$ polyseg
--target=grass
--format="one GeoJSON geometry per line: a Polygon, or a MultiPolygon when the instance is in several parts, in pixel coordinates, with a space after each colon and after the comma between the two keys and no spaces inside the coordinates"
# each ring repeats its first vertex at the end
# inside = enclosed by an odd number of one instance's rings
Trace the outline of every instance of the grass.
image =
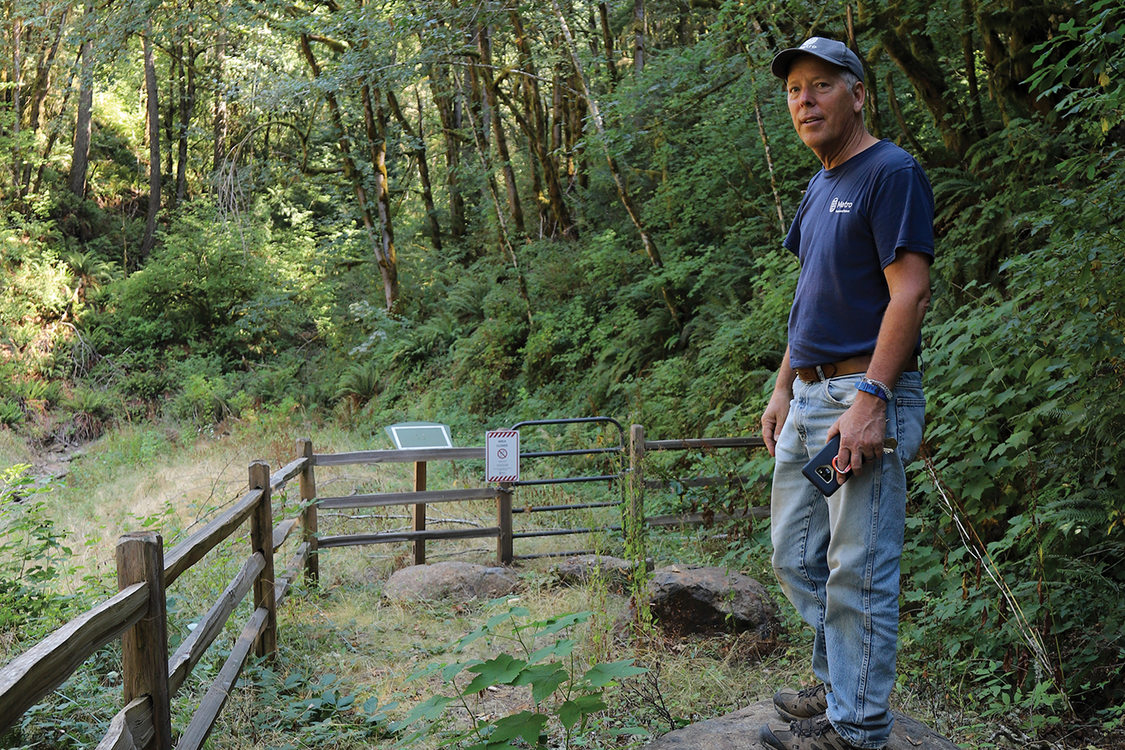
{"type": "MultiPolygon", "coordinates": [[[[427,665],[474,657],[486,659],[505,649],[517,656],[518,643],[499,637],[477,640],[467,653],[456,653],[452,645],[504,605],[479,602],[402,605],[385,600],[380,591],[391,571],[411,563],[409,544],[330,549],[321,552],[321,590],[296,586],[279,611],[279,657],[271,664],[249,665],[209,741],[210,748],[395,746],[380,730],[425,698],[453,690],[437,675],[411,680],[411,675],[427,665]],[[387,714],[370,724],[364,704],[387,714]]],[[[53,493],[52,507],[76,554],[72,590],[92,571],[110,578],[116,535],[145,526],[161,530],[167,548],[238,498],[246,489],[248,462],[262,456],[276,469],[296,455],[290,435],[310,435],[318,453],[372,448],[370,438],[327,426],[250,422],[213,435],[194,435],[156,427],[127,427],[106,435],[74,463],[67,481],[53,493]]],[[[576,674],[589,665],[631,658],[650,671],[607,691],[608,709],[596,716],[587,739],[594,747],[636,747],[641,740],[612,733],[624,726],[640,727],[654,737],[684,724],[718,716],[769,696],[778,686],[809,683],[807,638],[788,606],[779,606],[792,643],[763,656],[750,636],[732,634],[671,639],[656,630],[640,634],[629,625],[629,600],[596,580],[585,586],[563,586],[554,575],[552,559],[519,562],[519,603],[535,620],[585,610],[595,614],[574,630],[576,674]]],[[[115,644],[109,645],[30,718],[32,729],[25,737],[72,736],[72,741],[53,740],[45,746],[70,747],[97,741],[121,699],[115,644]]],[[[764,526],[730,536],[719,529],[653,531],[647,551],[656,564],[723,564],[763,581],[782,603],[769,569],[764,526]]],[[[170,637],[173,649],[240,566],[248,541],[235,538],[178,581],[170,592],[170,637]]],[[[529,689],[505,687],[471,696],[410,748],[436,748],[446,732],[465,727],[472,717],[498,717],[530,706],[529,689]]],[[[410,489],[410,465],[376,465],[372,467],[317,467],[318,491],[322,495],[410,489]]],[[[221,665],[223,643],[230,643],[249,612],[246,603],[175,701],[174,729],[181,731],[221,665]]],[[[321,515],[322,534],[409,526],[404,508],[321,515]]],[[[606,527],[620,521],[615,509],[526,514],[516,519],[518,525],[606,527]]],[[[620,556],[619,534],[517,540],[517,555],[587,546],[620,556]]],[[[495,508],[488,501],[430,506],[429,525],[495,524],[495,508]]],[[[544,505],[602,499],[605,488],[550,487],[520,490],[516,505],[544,505]]],[[[495,551],[491,540],[429,543],[429,559],[458,559],[492,565],[495,551]]],[[[429,488],[478,486],[483,466],[461,462],[430,465],[429,488]]],[[[907,689],[905,709],[926,720],[935,707],[907,689]]],[[[294,490],[274,503],[293,513],[294,490]]],[[[276,566],[283,567],[289,553],[283,549],[276,566]]],[[[7,456],[19,447],[0,443],[7,456]]],[[[552,742],[563,735],[556,724],[552,742]]]]}

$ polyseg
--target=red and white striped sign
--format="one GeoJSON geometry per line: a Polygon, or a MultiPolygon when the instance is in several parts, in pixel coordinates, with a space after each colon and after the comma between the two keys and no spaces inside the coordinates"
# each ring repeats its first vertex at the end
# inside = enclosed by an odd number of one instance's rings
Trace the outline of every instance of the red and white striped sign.
{"type": "Polygon", "coordinates": [[[510,483],[519,481],[519,432],[514,430],[495,430],[486,432],[486,482],[510,483]]]}

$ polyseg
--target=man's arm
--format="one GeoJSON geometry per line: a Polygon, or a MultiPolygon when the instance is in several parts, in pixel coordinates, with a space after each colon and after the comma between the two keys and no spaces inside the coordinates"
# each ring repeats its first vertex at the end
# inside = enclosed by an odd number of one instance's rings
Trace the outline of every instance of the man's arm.
{"type": "Polygon", "coordinates": [[[776,443],[788,414],[790,403],[793,397],[792,384],[796,375],[789,362],[789,350],[788,345],[778,372],[772,396],[761,418],[762,432],[762,437],[771,456],[776,456],[776,443]]]}
{"type": "MultiPolygon", "coordinates": [[[[900,250],[895,260],[884,269],[890,296],[877,339],[876,348],[867,371],[867,377],[881,382],[892,388],[915,349],[924,315],[930,299],[930,258],[922,253],[900,250]]],[[[877,457],[883,448],[887,404],[877,396],[862,391],[857,393],[854,403],[828,431],[829,439],[838,433],[842,436],[838,461],[839,466],[850,466],[858,473],[865,462],[877,457]]]]}

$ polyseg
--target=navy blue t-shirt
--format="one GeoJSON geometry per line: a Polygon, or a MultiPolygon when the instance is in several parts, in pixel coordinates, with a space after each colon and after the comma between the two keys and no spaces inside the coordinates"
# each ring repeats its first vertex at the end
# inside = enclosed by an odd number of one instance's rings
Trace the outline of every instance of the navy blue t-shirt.
{"type": "Polygon", "coordinates": [[[830,170],[822,170],[812,178],[783,245],[798,256],[801,267],[788,327],[791,367],[804,367],[831,363],[873,352],[889,295],[883,269],[894,260],[899,250],[916,251],[933,258],[933,194],[928,178],[915,159],[892,142],[883,140],[830,170]]]}

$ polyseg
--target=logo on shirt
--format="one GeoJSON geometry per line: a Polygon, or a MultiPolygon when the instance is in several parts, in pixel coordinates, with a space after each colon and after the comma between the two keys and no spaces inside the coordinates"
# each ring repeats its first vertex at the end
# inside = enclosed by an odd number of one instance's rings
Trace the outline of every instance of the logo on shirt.
{"type": "Polygon", "coordinates": [[[829,208],[829,213],[850,213],[853,206],[853,201],[847,201],[834,197],[831,202],[829,208]]]}

